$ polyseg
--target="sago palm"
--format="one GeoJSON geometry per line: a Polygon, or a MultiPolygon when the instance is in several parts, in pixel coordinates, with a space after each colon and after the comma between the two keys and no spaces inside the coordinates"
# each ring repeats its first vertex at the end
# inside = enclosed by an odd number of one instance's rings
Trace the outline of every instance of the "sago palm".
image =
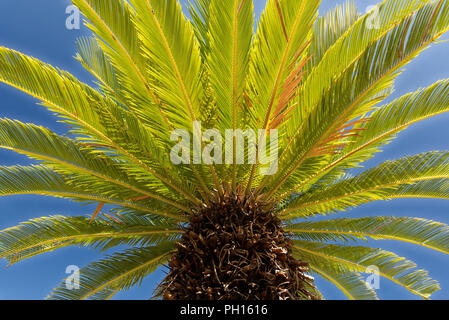
{"type": "Polygon", "coordinates": [[[449,30],[449,0],[384,0],[373,13],[359,15],[353,3],[349,2],[318,18],[319,1],[295,0],[269,0],[254,32],[253,0],[194,0],[189,8],[190,18],[185,17],[177,0],[73,0],[85,17],[94,37],[79,40],[77,60],[98,80],[98,88],[91,88],[68,73],[11,49],[0,47],[0,81],[32,95],[69,125],[70,135],[58,135],[45,128],[8,119],[0,120],[0,146],[37,160],[39,165],[0,167],[0,195],[38,194],[97,204],[97,210],[80,217],[53,216],[34,219],[0,233],[0,256],[13,263],[39,254],[72,245],[91,247],[100,250],[118,250],[81,270],[80,289],[72,289],[61,283],[48,297],[59,299],[106,299],[139,283],[159,266],[166,265],[168,274],[154,295],[168,299],[318,299],[322,297],[312,280],[314,273],[332,282],[351,299],[376,299],[375,291],[361,277],[374,265],[381,275],[419,296],[429,298],[440,286],[412,262],[387,251],[360,245],[365,239],[389,239],[405,241],[449,254],[449,226],[420,218],[381,217],[320,219],[310,218],[337,213],[371,201],[410,197],[449,198],[449,151],[433,151],[383,163],[356,176],[350,176],[350,170],[361,165],[412,123],[449,111],[449,79],[384,104],[404,66],[449,30]],[[222,140],[228,131],[242,133],[222,140]],[[238,149],[238,139],[245,139],[244,149],[238,149]]]}

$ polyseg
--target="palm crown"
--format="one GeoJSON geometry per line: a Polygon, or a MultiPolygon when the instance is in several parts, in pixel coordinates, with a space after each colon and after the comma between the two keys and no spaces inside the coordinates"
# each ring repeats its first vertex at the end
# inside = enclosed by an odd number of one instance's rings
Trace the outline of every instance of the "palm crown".
{"type": "MultiPolygon", "coordinates": [[[[356,245],[367,238],[407,241],[449,254],[449,227],[441,223],[415,218],[371,217],[354,219],[306,220],[312,217],[343,211],[367,202],[407,197],[448,198],[449,152],[430,152],[383,163],[352,178],[348,172],[370,158],[410,124],[449,111],[449,80],[444,80],[386,104],[381,103],[392,91],[395,80],[404,66],[449,29],[449,1],[385,0],[377,6],[377,26],[369,25],[373,15],[359,15],[353,3],[347,3],[318,18],[319,1],[293,0],[269,0],[255,31],[252,0],[194,0],[189,8],[191,19],[187,20],[176,0],[72,0],[86,18],[94,37],[79,40],[77,60],[98,79],[99,88],[91,88],[68,73],[11,49],[0,47],[0,80],[35,97],[70,126],[70,136],[60,136],[43,127],[7,119],[0,120],[0,147],[18,152],[39,161],[39,165],[29,166],[0,167],[0,195],[39,194],[99,204],[92,217],[53,216],[35,219],[0,232],[0,256],[12,263],[69,245],[87,246],[102,250],[125,246],[129,247],[82,269],[80,290],[69,290],[63,283],[51,293],[50,298],[81,299],[104,299],[139,283],[159,266],[171,261],[170,268],[176,270],[181,248],[180,237],[199,236],[192,229],[193,218],[233,197],[238,205],[262,208],[256,212],[262,216],[267,212],[282,220],[282,230],[294,239],[287,251],[298,260],[308,262],[300,267],[303,281],[307,284],[306,298],[318,298],[320,294],[311,283],[308,272],[319,275],[333,283],[351,299],[373,299],[377,296],[360,275],[374,264],[381,275],[426,299],[440,286],[412,262],[390,252],[356,245]],[[209,128],[222,132],[239,129],[261,129],[269,140],[277,131],[277,141],[268,143],[267,154],[279,154],[276,171],[264,175],[261,162],[238,164],[236,147],[230,149],[232,161],[226,164],[185,162],[179,165],[172,162],[173,130],[181,129],[193,136],[209,128]]],[[[249,158],[251,146],[247,145],[243,153],[249,158]]],[[[225,216],[228,209],[215,209],[225,216]]],[[[200,147],[208,146],[209,141],[200,142],[200,147]]]]}

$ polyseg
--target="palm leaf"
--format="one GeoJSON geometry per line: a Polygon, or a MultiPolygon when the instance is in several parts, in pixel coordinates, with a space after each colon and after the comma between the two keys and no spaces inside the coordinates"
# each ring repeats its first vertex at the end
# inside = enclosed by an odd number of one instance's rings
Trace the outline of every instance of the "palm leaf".
{"type": "Polygon", "coordinates": [[[385,144],[394,139],[396,134],[404,130],[409,126],[415,123],[443,113],[449,111],[449,102],[447,97],[447,93],[449,89],[449,80],[441,80],[429,87],[406,95],[394,101],[387,105],[379,107],[376,111],[369,116],[369,120],[359,128],[363,129],[358,137],[353,138],[353,142],[346,147],[332,158],[327,165],[311,175],[295,187],[299,191],[305,187],[316,181],[320,177],[324,177],[317,184],[329,182],[345,173],[349,169],[356,167],[362,162],[367,160],[385,144]]]}
{"type": "Polygon", "coordinates": [[[135,16],[134,11],[129,5],[127,1],[117,0],[73,0],[74,5],[78,7],[84,15],[90,21],[86,24],[94,33],[98,39],[98,43],[109,59],[112,64],[119,73],[117,75],[122,85],[126,87],[128,94],[132,94],[129,100],[129,104],[138,115],[145,123],[149,123],[153,127],[158,128],[160,133],[166,132],[168,127],[165,116],[161,110],[160,100],[157,96],[148,79],[147,67],[148,61],[145,60],[141,50],[141,45],[134,21],[135,16]],[[148,116],[148,110],[153,110],[152,116],[148,116]]]}
{"type": "Polygon", "coordinates": [[[449,199],[449,184],[449,179],[434,179],[436,180],[425,181],[421,181],[411,185],[402,185],[389,196],[393,199],[398,198],[424,198],[445,199],[449,199]]]}
{"type": "Polygon", "coordinates": [[[377,200],[385,200],[400,187],[422,181],[449,178],[449,172],[448,161],[449,153],[445,152],[430,152],[410,157],[406,157],[395,161],[387,161],[378,166],[368,170],[356,177],[345,179],[326,188],[313,191],[288,203],[282,214],[286,217],[310,216],[319,213],[323,214],[335,212],[359,205],[359,204],[377,200]]]}
{"type": "MultiPolygon", "coordinates": [[[[310,44],[312,26],[317,13],[320,1],[299,1],[269,0],[259,22],[251,54],[251,65],[249,73],[249,88],[248,92],[254,108],[254,117],[250,127],[265,129],[276,129],[281,123],[287,119],[287,112],[289,103],[293,99],[302,78],[301,71],[307,60],[305,55],[310,44]]],[[[249,192],[256,173],[256,165],[253,164],[247,187],[249,192]]],[[[260,141],[265,138],[261,136],[260,141]]]]}
{"type": "Polygon", "coordinates": [[[281,186],[285,191],[290,190],[314,172],[325,166],[328,160],[328,155],[333,153],[351,141],[351,137],[358,133],[353,130],[343,130],[353,121],[371,110],[378,101],[384,98],[382,93],[391,87],[393,81],[402,67],[409,62],[430,44],[440,37],[449,27],[449,2],[444,4],[431,2],[416,13],[412,20],[406,20],[402,22],[376,42],[368,47],[355,63],[345,70],[342,76],[338,78],[322,97],[317,107],[312,109],[305,120],[300,122],[298,135],[293,134],[293,144],[281,154],[285,155],[280,160],[280,167],[285,168],[267,182],[270,189],[268,196],[273,196],[281,186]]]}
{"type": "Polygon", "coordinates": [[[358,246],[341,246],[296,240],[294,247],[302,257],[310,261],[312,266],[317,262],[318,264],[326,261],[328,267],[338,273],[357,272],[366,273],[369,267],[374,266],[378,267],[380,275],[404,287],[411,292],[423,298],[429,298],[432,293],[440,289],[437,282],[429,277],[427,272],[420,269],[416,269],[416,265],[412,262],[387,251],[358,246]],[[319,260],[316,261],[317,256],[319,260]]]}
{"type": "Polygon", "coordinates": [[[177,1],[148,0],[142,1],[131,0],[130,2],[137,12],[137,27],[143,46],[144,55],[148,58],[154,68],[150,69],[151,73],[160,84],[155,89],[159,96],[163,96],[167,115],[173,122],[174,128],[187,128],[192,132],[192,121],[199,119],[200,91],[201,57],[191,24],[185,20],[181,7],[177,1]]]}
{"type": "Polygon", "coordinates": [[[210,0],[193,0],[189,1],[188,8],[190,15],[192,24],[194,28],[194,32],[200,48],[201,54],[203,61],[206,61],[210,48],[209,35],[209,22],[211,13],[210,12],[210,0]]]}
{"type": "Polygon", "coordinates": [[[449,228],[447,225],[437,222],[419,218],[377,217],[367,217],[355,219],[336,219],[328,221],[310,222],[304,222],[288,225],[286,231],[293,232],[295,236],[301,239],[306,240],[327,242],[332,241],[339,241],[350,242],[369,238],[377,240],[396,240],[415,244],[445,253],[449,255],[449,228]]]}
{"type": "Polygon", "coordinates": [[[0,48],[0,81],[20,89],[42,101],[47,107],[61,115],[71,124],[81,129],[72,130],[73,133],[83,136],[84,141],[112,149],[120,154],[129,162],[134,164],[133,171],[137,173],[144,179],[151,179],[156,177],[173,190],[182,194],[193,202],[198,202],[191,194],[192,192],[182,179],[174,182],[171,174],[180,170],[172,167],[171,173],[165,168],[172,163],[166,160],[168,154],[164,151],[154,152],[161,149],[155,142],[151,140],[152,136],[136,117],[115,105],[109,100],[104,98],[96,91],[82,83],[66,72],[60,72],[54,68],[35,59],[5,48],[0,48]],[[147,146],[147,150],[141,146],[147,146]]]}
{"type": "Polygon", "coordinates": [[[186,220],[179,213],[179,211],[169,211],[171,210],[162,211],[155,208],[149,207],[137,201],[112,198],[98,192],[99,184],[87,184],[80,188],[70,183],[70,176],[66,176],[58,174],[50,169],[40,166],[23,167],[17,166],[12,167],[0,167],[0,196],[22,195],[33,194],[63,198],[90,203],[102,203],[126,207],[141,212],[148,214],[170,218],[179,221],[186,220]]]}
{"type": "MultiPolygon", "coordinates": [[[[359,17],[326,51],[319,63],[308,75],[304,85],[304,95],[300,104],[307,110],[312,110],[318,104],[323,92],[331,87],[335,81],[342,77],[353,64],[362,57],[364,53],[375,43],[403,23],[427,5],[435,7],[435,1],[431,0],[384,0],[376,6],[376,19],[378,28],[373,28],[369,22],[372,18],[371,12],[359,17]]],[[[299,112],[305,112],[302,110],[298,109],[299,112]]]]}
{"type": "Polygon", "coordinates": [[[340,39],[359,18],[356,6],[353,0],[347,0],[344,4],[338,5],[334,8],[330,10],[322,16],[318,18],[314,26],[312,39],[309,51],[310,61],[307,65],[308,72],[311,72],[313,67],[316,67],[329,49],[340,39]]]}
{"type": "Polygon", "coordinates": [[[103,190],[114,189],[110,184],[115,184],[116,193],[111,196],[128,199],[145,196],[159,201],[174,205],[180,209],[185,210],[187,207],[176,205],[175,201],[168,199],[172,196],[168,193],[164,195],[160,193],[161,188],[150,188],[150,180],[146,182],[146,186],[137,187],[139,183],[129,176],[127,172],[120,168],[120,164],[109,159],[94,155],[89,149],[74,141],[67,138],[58,136],[45,128],[6,119],[0,119],[0,148],[10,149],[27,155],[35,159],[42,161],[48,167],[68,176],[73,174],[72,183],[82,186],[81,179],[88,182],[86,185],[96,184],[97,189],[101,183],[105,186],[96,190],[103,190]]]}
{"type": "Polygon", "coordinates": [[[127,98],[125,89],[118,77],[118,72],[112,64],[106,53],[104,52],[96,39],[92,37],[88,38],[83,37],[77,40],[78,53],[75,58],[81,63],[83,67],[91,73],[99,82],[99,84],[104,94],[109,96],[126,108],[130,109],[129,102],[127,98]]]}
{"type": "MultiPolygon", "coordinates": [[[[242,127],[239,120],[243,118],[242,111],[243,97],[249,65],[249,59],[253,28],[253,4],[252,0],[237,0],[227,1],[213,0],[210,4],[209,35],[209,46],[208,67],[210,80],[215,93],[217,110],[219,113],[219,124],[222,133],[227,129],[231,129],[235,130],[242,127]]],[[[232,185],[235,189],[236,183],[236,175],[237,171],[236,164],[236,139],[234,136],[233,141],[233,164],[232,185]]]]}
{"type": "Polygon", "coordinates": [[[91,264],[80,271],[80,288],[75,290],[68,289],[65,283],[54,289],[47,299],[69,300],[100,299],[110,298],[114,294],[120,290],[126,290],[135,285],[140,285],[143,279],[160,265],[166,262],[168,257],[175,247],[173,242],[160,243],[157,247],[137,248],[129,249],[119,253],[116,253],[91,264]]]}
{"type": "Polygon", "coordinates": [[[182,231],[175,225],[163,222],[158,222],[147,217],[121,216],[119,220],[107,219],[100,219],[90,222],[88,217],[77,217],[51,216],[31,220],[14,227],[0,231],[0,257],[8,260],[12,264],[27,258],[62,247],[74,245],[91,247],[103,251],[119,245],[125,245],[138,247],[156,245],[164,241],[175,240],[182,231]]]}
{"type": "Polygon", "coordinates": [[[359,274],[354,272],[339,274],[330,268],[328,268],[326,262],[318,267],[316,264],[310,267],[314,272],[322,277],[326,280],[333,284],[341,291],[351,300],[378,300],[377,296],[374,290],[369,287],[359,274]]]}
{"type": "MultiPolygon", "coordinates": [[[[201,119],[202,86],[201,77],[202,66],[199,46],[196,40],[192,26],[184,17],[180,4],[175,0],[150,0],[142,1],[130,0],[137,13],[137,27],[143,46],[144,55],[148,58],[151,64],[150,75],[156,79],[155,90],[157,94],[164,97],[162,106],[166,115],[170,119],[171,129],[186,129],[200,137],[202,132],[195,123],[201,119]]],[[[218,190],[222,188],[217,177],[213,165],[208,165],[209,171],[204,170],[200,165],[199,169],[193,168],[196,177],[204,193],[209,194],[208,186],[212,182],[218,190]]]]}

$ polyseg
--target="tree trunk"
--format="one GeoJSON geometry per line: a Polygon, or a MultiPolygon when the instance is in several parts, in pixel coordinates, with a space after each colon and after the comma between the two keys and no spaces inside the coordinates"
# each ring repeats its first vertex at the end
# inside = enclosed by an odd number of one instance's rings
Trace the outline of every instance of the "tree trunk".
{"type": "Polygon", "coordinates": [[[201,209],[191,218],[190,223],[177,246],[177,251],[172,257],[169,263],[169,273],[159,288],[165,300],[282,300],[319,299],[314,293],[313,278],[307,275],[308,263],[296,260],[291,254],[292,241],[283,230],[281,221],[273,214],[272,206],[259,203],[252,197],[234,195],[219,197],[206,207],[201,209]]]}

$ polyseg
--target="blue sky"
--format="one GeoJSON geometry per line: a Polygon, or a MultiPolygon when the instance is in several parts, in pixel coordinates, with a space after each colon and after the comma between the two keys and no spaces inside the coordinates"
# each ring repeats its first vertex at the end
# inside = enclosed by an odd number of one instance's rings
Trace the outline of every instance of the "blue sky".
{"type": "MultiPolygon", "coordinates": [[[[66,7],[70,4],[70,0],[15,0],[13,1],[0,1],[0,45],[15,49],[67,70],[85,82],[91,83],[92,79],[89,75],[73,57],[76,52],[75,39],[89,33],[85,26],[78,30],[69,30],[65,29],[66,7]]],[[[66,276],[65,272],[67,265],[77,265],[81,267],[98,258],[98,254],[92,250],[71,247],[23,261],[7,269],[4,261],[0,261],[0,299],[42,299],[66,276]]],[[[400,135],[396,141],[386,147],[384,152],[375,159],[368,162],[366,166],[373,166],[380,162],[426,151],[449,149],[449,113],[417,124],[400,135]]],[[[55,214],[70,215],[84,215],[93,213],[94,207],[83,207],[65,200],[48,198],[37,196],[0,197],[0,229],[10,227],[31,218],[55,214]]],[[[397,82],[395,92],[391,99],[431,84],[440,79],[449,78],[449,42],[433,46],[410,64],[397,82]]],[[[437,220],[449,224],[449,201],[440,200],[406,199],[367,204],[348,213],[339,213],[340,217],[347,216],[354,217],[380,215],[411,216],[437,220]]],[[[0,116],[43,125],[61,134],[66,131],[65,126],[57,122],[57,118],[42,107],[37,105],[35,100],[16,90],[0,83],[0,116]]],[[[429,270],[431,276],[440,281],[442,289],[434,295],[434,299],[449,299],[449,277],[446,271],[449,265],[449,256],[416,246],[389,241],[369,242],[373,246],[390,250],[413,260],[421,267],[429,270]]],[[[159,270],[144,281],[142,286],[117,295],[116,299],[146,299],[150,297],[155,286],[163,277],[163,271],[159,270]]],[[[387,280],[381,279],[378,295],[384,299],[414,299],[413,295],[392,284],[387,280]]],[[[0,151],[0,165],[30,164],[26,158],[7,151],[0,151]]],[[[318,278],[317,285],[328,299],[343,299],[343,295],[331,285],[318,278]]],[[[359,11],[364,12],[369,5],[377,4],[376,0],[356,0],[359,11]]],[[[324,0],[321,10],[323,12],[341,1],[324,0]]],[[[263,8],[266,0],[255,0],[257,15],[263,8]]]]}

